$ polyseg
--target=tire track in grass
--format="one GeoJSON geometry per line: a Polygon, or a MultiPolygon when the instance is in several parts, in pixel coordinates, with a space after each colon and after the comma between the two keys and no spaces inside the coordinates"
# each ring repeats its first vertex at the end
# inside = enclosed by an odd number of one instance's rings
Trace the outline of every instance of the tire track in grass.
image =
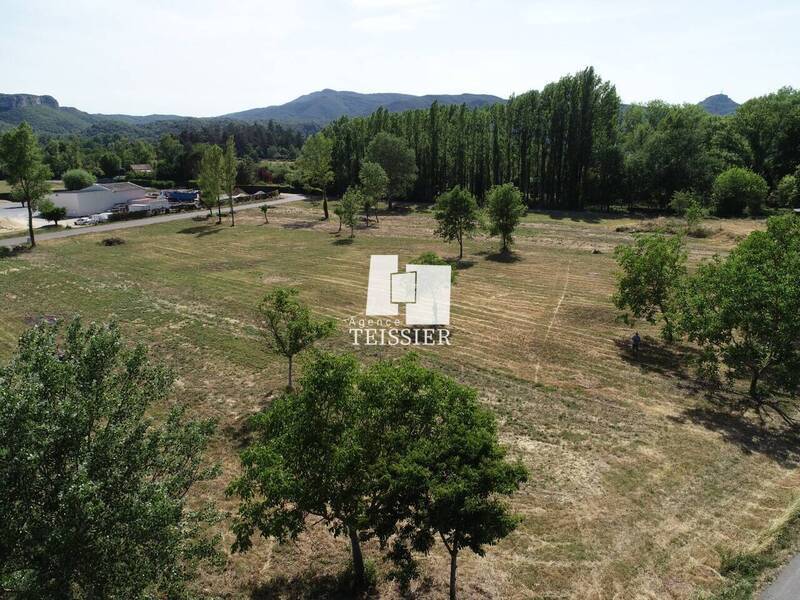
{"type": "MultiPolygon", "coordinates": [[[[546,331],[542,344],[543,347],[546,344],[553,326],[557,317],[560,308],[564,300],[566,293],[569,280],[571,262],[568,262],[567,265],[564,284],[561,295],[553,313],[552,317],[546,331]]],[[[538,384],[539,378],[539,374],[541,363],[541,359],[537,359],[537,365],[536,363],[534,382],[538,384]]]]}

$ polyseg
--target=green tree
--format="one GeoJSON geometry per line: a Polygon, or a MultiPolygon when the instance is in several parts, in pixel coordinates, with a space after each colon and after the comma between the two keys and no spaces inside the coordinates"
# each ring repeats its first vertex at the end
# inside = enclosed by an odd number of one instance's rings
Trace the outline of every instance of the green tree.
{"type": "Polygon", "coordinates": [[[489,190],[487,201],[487,211],[490,223],[488,228],[491,236],[501,236],[501,253],[505,254],[510,251],[510,246],[513,242],[512,234],[522,216],[527,212],[519,191],[512,183],[494,186],[489,190]]]}
{"type": "Polygon", "coordinates": [[[96,182],[96,177],[85,170],[75,168],[77,169],[71,169],[63,173],[62,180],[67,190],[78,190],[83,189],[92,185],[96,182]]]}
{"type": "Polygon", "coordinates": [[[614,255],[622,270],[618,282],[618,287],[613,299],[615,306],[622,311],[630,311],[623,314],[624,321],[629,322],[630,316],[653,323],[660,317],[663,322],[662,333],[666,340],[671,341],[675,333],[676,304],[681,285],[687,273],[686,266],[687,254],[681,237],[667,237],[661,234],[637,235],[633,245],[622,245],[615,248],[614,255]]]}
{"type": "Polygon", "coordinates": [[[449,191],[442,194],[437,198],[434,210],[434,215],[437,221],[437,227],[434,233],[447,241],[457,241],[459,245],[459,260],[463,259],[463,245],[464,235],[468,236],[477,229],[479,223],[478,214],[478,205],[473,195],[467,190],[459,186],[456,186],[449,191]]]}
{"type": "Polygon", "coordinates": [[[684,215],[689,235],[699,235],[702,231],[702,227],[700,225],[705,215],[705,211],[702,207],[699,202],[694,201],[689,204],[686,209],[684,215]]]}
{"type": "Polygon", "coordinates": [[[768,186],[763,177],[745,168],[733,167],[723,172],[713,182],[712,195],[716,212],[720,216],[741,216],[746,208],[751,216],[760,213],[768,192],[768,186]]]}
{"type": "Polygon", "coordinates": [[[452,267],[451,263],[434,253],[436,252],[428,251],[423,253],[410,262],[410,264],[419,265],[428,265],[451,266],[451,283],[455,284],[458,271],[452,267]]]}
{"type": "Polygon", "coordinates": [[[263,215],[265,220],[265,224],[269,224],[268,218],[268,214],[269,206],[266,204],[262,204],[259,208],[263,215]]]}
{"type": "Polygon", "coordinates": [[[364,211],[367,225],[369,225],[369,216],[370,210],[374,210],[376,222],[379,222],[377,212],[377,205],[385,196],[388,190],[389,180],[388,176],[381,165],[377,163],[367,161],[363,163],[359,172],[359,178],[364,196],[364,211]]]}
{"type": "Polygon", "coordinates": [[[354,229],[358,219],[358,214],[362,209],[364,202],[364,195],[360,188],[356,187],[351,187],[346,190],[334,212],[340,218],[340,230],[343,223],[350,228],[351,233],[350,238],[354,237],[354,229]]]}
{"type": "Polygon", "coordinates": [[[487,548],[513,531],[519,521],[501,497],[514,493],[527,478],[527,471],[520,463],[507,461],[505,451],[499,444],[495,421],[491,412],[479,405],[476,391],[430,369],[422,367],[411,353],[399,360],[379,362],[363,374],[359,387],[369,404],[380,416],[369,424],[369,432],[385,438],[379,443],[384,455],[375,463],[380,466],[373,477],[379,491],[372,495],[372,521],[380,538],[385,542],[392,534],[398,538],[391,555],[403,567],[406,575],[415,574],[409,552],[402,549],[405,542],[417,551],[427,552],[439,536],[450,554],[450,599],[456,598],[457,557],[464,548],[483,556],[487,548]]]}
{"type": "Polygon", "coordinates": [[[33,228],[33,213],[40,201],[51,192],[48,180],[51,174],[49,169],[43,162],[41,150],[31,128],[27,123],[23,122],[16,128],[5,132],[0,139],[0,159],[8,181],[12,187],[12,197],[16,200],[27,206],[29,238],[31,247],[35,247],[35,240],[33,228]]]}
{"type": "Polygon", "coordinates": [[[674,212],[680,216],[684,216],[689,208],[693,204],[700,204],[697,194],[690,190],[679,190],[674,193],[670,202],[670,207],[674,212]]]}
{"type": "Polygon", "coordinates": [[[308,307],[299,300],[299,291],[295,288],[277,287],[267,294],[262,300],[258,308],[260,324],[268,349],[274,353],[284,357],[288,360],[288,388],[292,389],[293,362],[294,356],[311,346],[318,340],[330,336],[336,329],[335,321],[328,319],[317,319],[312,316],[308,307]]]}
{"type": "Polygon", "coordinates": [[[388,183],[386,192],[388,199],[388,209],[393,210],[392,201],[403,197],[409,192],[417,178],[417,169],[415,151],[402,138],[386,132],[379,132],[370,142],[367,148],[366,157],[368,162],[376,163],[382,167],[388,178],[388,183]]]}
{"type": "Polygon", "coordinates": [[[268,410],[254,418],[255,442],[241,454],[242,474],[228,489],[229,494],[239,496],[241,502],[233,528],[236,538],[234,551],[245,551],[251,547],[251,539],[257,529],[262,535],[283,541],[296,538],[305,529],[307,516],[313,516],[324,524],[334,536],[346,535],[350,541],[356,589],[363,588],[366,582],[361,544],[363,529],[369,527],[367,520],[368,496],[371,480],[369,469],[374,459],[363,444],[364,418],[370,417],[356,391],[359,368],[353,357],[317,352],[305,365],[299,391],[286,393],[272,402],[268,410]]]}
{"type": "Polygon", "coordinates": [[[334,174],[331,168],[331,158],[333,146],[333,141],[320,132],[308,138],[302,148],[300,154],[295,162],[295,166],[305,183],[321,190],[323,201],[324,220],[328,220],[329,216],[327,198],[327,189],[334,179],[334,174]]]}
{"type": "Polygon", "coordinates": [[[222,160],[222,187],[228,197],[230,211],[231,227],[235,226],[234,200],[233,199],[238,170],[235,145],[233,136],[228,136],[222,160]]]}
{"type": "Polygon", "coordinates": [[[689,279],[681,301],[681,329],[703,349],[701,373],[715,380],[722,369],[730,382],[740,379],[748,381],[749,400],[759,410],[766,407],[774,409],[788,422],[792,422],[789,409],[794,409],[800,378],[800,285],[800,220],[793,215],[769,218],[766,231],[753,232],[724,258],[717,257],[701,266],[689,279]]]}
{"type": "Polygon", "coordinates": [[[106,177],[112,177],[119,174],[122,169],[122,161],[120,157],[117,153],[111,151],[107,151],[100,155],[98,162],[101,169],[106,177]]]}
{"type": "Polygon", "coordinates": [[[66,216],[67,211],[64,207],[56,206],[49,198],[39,202],[38,208],[40,216],[46,220],[51,221],[57,226],[59,220],[63,220],[66,216]]]}
{"type": "Polygon", "coordinates": [[[173,378],[164,367],[150,363],[143,347],[128,348],[115,326],[92,325],[84,328],[74,319],[61,338],[59,326],[40,325],[22,334],[16,354],[0,370],[0,518],[4,526],[0,542],[0,582],[14,597],[68,599],[178,597],[192,579],[199,561],[215,558],[217,538],[210,535],[208,525],[217,519],[211,507],[189,507],[185,495],[196,483],[214,478],[218,471],[202,457],[215,427],[211,421],[187,421],[184,410],[177,407],[161,418],[151,408],[165,406],[173,378]]]}
{"type": "Polygon", "coordinates": [[[198,183],[200,190],[200,198],[202,203],[209,211],[209,216],[211,216],[213,208],[216,204],[218,215],[217,225],[222,222],[221,212],[221,201],[220,197],[223,187],[223,154],[221,149],[215,145],[210,145],[205,148],[201,159],[198,183]]]}
{"type": "Polygon", "coordinates": [[[785,175],[779,182],[776,188],[775,193],[776,205],[783,207],[800,207],[800,183],[795,175],[785,175]]]}

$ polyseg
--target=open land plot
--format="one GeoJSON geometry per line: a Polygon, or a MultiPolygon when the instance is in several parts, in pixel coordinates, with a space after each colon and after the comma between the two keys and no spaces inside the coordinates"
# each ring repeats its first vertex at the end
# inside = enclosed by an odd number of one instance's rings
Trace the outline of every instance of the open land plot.
{"type": "MultiPolygon", "coordinates": [[[[479,389],[482,400],[497,414],[503,443],[530,468],[531,478],[512,503],[525,518],[518,530],[481,559],[465,553],[459,569],[464,598],[690,598],[719,584],[719,549],[749,545],[791,502],[800,479],[796,470],[798,445],[774,430],[719,410],[694,387],[684,356],[691,348],[662,346],[654,328],[641,327],[645,339],[640,362],[629,356],[624,344],[632,331],[618,322],[610,298],[616,281],[612,247],[631,239],[619,219],[583,219],[534,213],[525,218],[516,238],[517,261],[496,260],[497,241],[479,238],[466,243],[465,262],[453,291],[452,346],[421,351],[424,361],[479,389]]],[[[266,406],[285,381],[285,362],[264,352],[253,314],[258,300],[272,285],[294,285],[317,312],[343,320],[339,334],[324,345],[331,349],[356,352],[365,362],[401,351],[351,345],[344,320],[364,313],[370,254],[399,254],[403,263],[429,250],[451,257],[457,250],[435,239],[430,212],[412,207],[398,215],[382,215],[380,225],[359,229],[353,242],[335,234],[337,224],[319,222],[320,208],[300,202],[271,209],[269,226],[256,211],[238,214],[236,228],[184,220],[117,232],[126,244],[105,248],[96,234],[44,243],[35,252],[0,261],[0,296],[3,306],[0,358],[8,358],[21,331],[39,317],[81,314],[86,320],[118,320],[129,339],[146,343],[155,357],[173,366],[178,377],[175,400],[189,403],[195,414],[219,418],[220,426],[211,454],[225,469],[221,479],[196,490],[197,499],[214,499],[226,510],[236,509],[223,490],[237,470],[237,452],[247,440],[247,417],[266,406]]],[[[282,546],[262,540],[248,554],[231,556],[224,571],[204,573],[200,586],[224,598],[318,597],[347,561],[348,546],[317,526],[294,543],[282,546]]],[[[735,221],[721,223],[709,238],[689,241],[692,262],[727,250],[757,222],[735,221]]],[[[420,598],[446,598],[447,561],[441,548],[423,561],[424,579],[418,585],[420,598]]],[[[396,597],[394,583],[380,582],[380,597],[396,597]]],[[[368,544],[367,556],[377,557],[377,547],[368,544]]]]}

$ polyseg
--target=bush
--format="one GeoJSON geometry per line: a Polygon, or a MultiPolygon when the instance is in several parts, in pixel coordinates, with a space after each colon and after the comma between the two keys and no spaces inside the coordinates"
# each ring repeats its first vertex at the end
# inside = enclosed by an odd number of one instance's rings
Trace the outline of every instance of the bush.
{"type": "Polygon", "coordinates": [[[713,183],[712,194],[716,213],[720,216],[741,216],[746,208],[751,216],[759,214],[768,193],[768,186],[764,178],[748,169],[737,167],[733,167],[720,174],[713,183]]]}
{"type": "Polygon", "coordinates": [[[786,175],[779,182],[774,192],[775,204],[781,207],[800,207],[800,182],[795,175],[786,175]]]}
{"type": "Polygon", "coordinates": [[[670,204],[670,208],[676,212],[679,216],[685,216],[689,207],[695,204],[700,205],[701,203],[699,197],[692,190],[681,190],[675,192],[672,197],[670,204]]]}
{"type": "Polygon", "coordinates": [[[66,189],[70,191],[83,189],[92,185],[96,182],[95,176],[83,169],[71,169],[62,174],[62,180],[66,189]]]}
{"type": "Polygon", "coordinates": [[[38,208],[40,216],[46,220],[53,221],[57,226],[59,220],[63,220],[66,216],[66,208],[54,205],[53,202],[48,199],[40,202],[38,208]]]}

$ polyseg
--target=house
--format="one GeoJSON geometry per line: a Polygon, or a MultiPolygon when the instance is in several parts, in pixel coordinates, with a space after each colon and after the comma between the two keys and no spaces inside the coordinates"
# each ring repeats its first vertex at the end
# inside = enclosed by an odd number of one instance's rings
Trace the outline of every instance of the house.
{"type": "Polygon", "coordinates": [[[55,205],[65,208],[69,218],[89,215],[109,211],[117,205],[123,204],[128,205],[133,201],[145,198],[150,190],[129,182],[122,182],[118,183],[99,183],[76,191],[62,191],[51,194],[50,199],[55,205]]]}
{"type": "Polygon", "coordinates": [[[149,175],[153,174],[154,170],[151,164],[130,164],[130,170],[133,174],[138,175],[149,175]]]}

